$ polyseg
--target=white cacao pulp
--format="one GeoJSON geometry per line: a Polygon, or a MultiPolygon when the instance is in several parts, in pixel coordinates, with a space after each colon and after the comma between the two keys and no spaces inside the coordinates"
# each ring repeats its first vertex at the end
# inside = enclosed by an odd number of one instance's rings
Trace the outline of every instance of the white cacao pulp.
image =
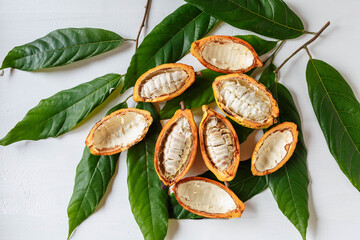
{"type": "Polygon", "coordinates": [[[231,42],[232,41],[226,42],[218,42],[212,41],[205,44],[202,51],[202,57],[209,63],[221,69],[226,69],[234,71],[241,69],[246,69],[253,65],[254,61],[254,57],[252,52],[245,46],[239,43],[231,42]]]}
{"type": "Polygon", "coordinates": [[[124,114],[120,114],[110,118],[104,122],[94,131],[93,140],[93,146],[97,149],[102,150],[100,149],[111,148],[118,146],[125,146],[136,141],[144,135],[144,129],[148,127],[148,124],[144,115],[135,112],[129,111],[124,114]]]}
{"type": "Polygon", "coordinates": [[[165,138],[165,142],[164,147],[161,151],[163,151],[162,156],[160,163],[160,167],[163,166],[163,173],[166,178],[170,181],[178,176],[178,174],[182,172],[187,163],[190,156],[191,151],[194,137],[191,130],[189,123],[185,117],[181,117],[173,125],[171,130],[165,138]]]}
{"type": "Polygon", "coordinates": [[[159,70],[155,72],[148,76],[144,79],[140,89],[140,96],[147,99],[153,99],[162,96],[171,94],[175,92],[183,86],[185,82],[188,77],[188,75],[183,69],[179,68],[173,68],[171,69],[167,69],[159,70]]]}
{"type": "Polygon", "coordinates": [[[195,210],[213,214],[220,213],[226,213],[235,209],[236,209],[236,204],[233,198],[223,189],[215,184],[209,182],[196,180],[184,182],[178,185],[177,192],[177,196],[183,204],[187,205],[190,208],[195,210]]]}
{"type": "Polygon", "coordinates": [[[268,136],[264,141],[260,147],[257,153],[255,164],[256,169],[259,171],[263,171],[275,168],[284,158],[286,155],[288,150],[287,147],[289,145],[294,141],[292,133],[290,130],[285,130],[283,131],[277,131],[268,136]]]}
{"type": "Polygon", "coordinates": [[[220,97],[221,95],[221,100],[225,106],[238,115],[243,118],[260,123],[266,121],[271,114],[271,104],[270,100],[263,91],[258,88],[258,87],[248,83],[246,80],[238,79],[235,80],[229,79],[224,81],[223,81],[219,87],[220,97]]]}
{"type": "Polygon", "coordinates": [[[226,126],[221,120],[215,117],[210,117],[205,125],[205,142],[206,150],[210,160],[212,161],[214,165],[218,170],[223,171],[227,169],[232,164],[234,153],[234,144],[232,136],[229,129],[226,126]]]}

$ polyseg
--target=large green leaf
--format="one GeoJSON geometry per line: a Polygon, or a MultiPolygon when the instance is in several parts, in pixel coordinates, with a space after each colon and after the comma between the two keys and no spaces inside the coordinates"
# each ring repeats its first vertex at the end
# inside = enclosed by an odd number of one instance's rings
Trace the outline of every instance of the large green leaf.
{"type": "Polygon", "coordinates": [[[190,50],[191,43],[196,40],[203,37],[213,28],[217,21],[207,14],[188,4],[185,4],[169,15],[152,30],[145,38],[133,56],[125,77],[123,92],[134,85],[137,79],[148,70],[161,64],[177,62],[179,60],[190,50]]]}
{"type": "Polygon", "coordinates": [[[270,88],[273,94],[278,103],[280,112],[279,119],[279,123],[287,121],[293,122],[297,125],[299,134],[297,146],[292,156],[284,166],[272,174],[268,175],[269,187],[280,209],[283,213],[293,224],[299,231],[304,239],[306,239],[306,232],[308,224],[309,215],[308,206],[308,187],[309,183],[308,174],[306,163],[307,153],[306,147],[303,138],[301,127],[301,120],[295,104],[290,92],[286,89],[287,88],[279,83],[274,85],[270,88]]]}
{"type": "Polygon", "coordinates": [[[62,91],[46,99],[41,100],[39,104],[28,112],[24,118],[2,139],[0,141],[0,145],[8,145],[15,142],[23,140],[35,140],[44,139],[50,137],[56,137],[71,130],[74,126],[87,116],[93,109],[99,105],[111,94],[111,90],[120,86],[122,81],[122,76],[118,74],[108,74],[95,79],[87,83],[81,84],[71,89],[62,91]]]}
{"type": "MultiPolygon", "coordinates": [[[[254,176],[251,171],[251,159],[246,161],[241,161],[238,168],[235,178],[229,183],[229,188],[244,202],[265,190],[268,186],[268,182],[266,177],[262,176],[254,176]]],[[[212,172],[208,171],[200,176],[218,181],[215,175],[212,172]]]]}
{"type": "Polygon", "coordinates": [[[360,130],[359,126],[360,120],[360,105],[351,88],[338,71],[328,64],[320,60],[310,59],[307,66],[306,76],[309,94],[312,104],[315,113],[328,145],[331,153],[333,155],[341,169],[355,187],[360,191],[360,130]]]}
{"type": "Polygon", "coordinates": [[[235,37],[239,38],[246,41],[247,42],[251,45],[259,56],[260,56],[267,53],[273,49],[274,49],[277,44],[277,41],[268,41],[261,38],[255,35],[236,35],[235,37]]]}
{"type": "Polygon", "coordinates": [[[160,240],[165,238],[168,226],[168,198],[167,190],[162,190],[160,180],[155,170],[154,163],[154,155],[156,140],[162,128],[158,114],[152,103],[138,103],[137,108],[149,111],[153,118],[153,122],[149,129],[148,133],[142,141],[128,150],[127,158],[128,178],[127,177],[130,204],[134,217],[140,228],[145,240],[160,240]]]}
{"type": "MultiPolygon", "coordinates": [[[[82,158],[77,167],[74,188],[67,210],[69,221],[69,228],[68,239],[74,230],[87,218],[95,211],[106,192],[107,187],[115,172],[116,167],[120,154],[116,154],[111,156],[100,156],[91,154],[89,148],[85,147],[82,158]]],[[[126,102],[122,102],[108,111],[107,115],[114,111],[124,108],[128,108],[126,102]]]]}
{"type": "Polygon", "coordinates": [[[41,38],[27,44],[13,48],[8,54],[4,60],[1,69],[8,68],[14,68],[27,71],[31,71],[39,69],[65,65],[73,62],[92,57],[111,50],[121,45],[124,41],[122,37],[113,32],[107,30],[92,28],[67,28],[53,31],[41,38]]]}
{"type": "Polygon", "coordinates": [[[212,88],[212,83],[216,77],[222,74],[207,69],[201,70],[201,76],[196,76],[195,82],[181,95],[177,97],[166,102],[166,103],[160,112],[160,119],[168,119],[172,117],[176,110],[180,109],[179,102],[184,101],[187,109],[193,108],[200,107],[205,104],[208,104],[215,101],[215,100],[212,88]]]}
{"type": "Polygon", "coordinates": [[[197,7],[210,15],[235,27],[252,31],[260,34],[266,36],[278,39],[289,39],[298,37],[304,33],[304,27],[299,17],[281,0],[250,0],[252,1],[244,0],[184,0],[187,2],[197,7]]]}

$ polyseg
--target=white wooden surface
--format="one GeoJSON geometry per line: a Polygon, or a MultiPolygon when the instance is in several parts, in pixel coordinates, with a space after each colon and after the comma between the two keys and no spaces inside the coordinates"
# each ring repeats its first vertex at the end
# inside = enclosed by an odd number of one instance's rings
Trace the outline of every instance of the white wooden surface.
{"type": "MultiPolygon", "coordinates": [[[[72,192],[76,167],[81,157],[84,145],[84,140],[93,124],[101,118],[108,109],[131,94],[131,89],[121,97],[113,96],[102,109],[97,111],[72,131],[58,138],[38,141],[22,141],[6,147],[0,147],[0,240],[50,240],[66,239],[68,229],[66,209],[72,192]]],[[[305,139],[308,149],[308,165],[311,181],[309,189],[309,198],[310,217],[307,239],[360,239],[360,194],[350,183],[342,173],[329,151],[312,109],[307,93],[305,77],[305,69],[308,58],[305,52],[301,52],[288,63],[281,71],[281,80],[292,92],[301,114],[305,139]]],[[[0,0],[0,60],[4,58],[9,50],[18,45],[24,44],[42,36],[55,29],[67,27],[97,27],[111,30],[126,38],[135,38],[144,12],[145,1],[103,0],[0,0]]],[[[42,99],[50,96],[61,90],[71,88],[79,84],[110,72],[125,73],[134,50],[134,43],[126,43],[117,50],[67,66],[49,70],[44,70],[34,73],[5,70],[5,75],[0,78],[0,137],[4,136],[24,115],[42,99]]],[[[327,20],[331,20],[331,25],[320,39],[310,46],[310,50],[315,58],[324,60],[339,70],[353,88],[356,95],[360,97],[360,61],[358,55],[360,50],[359,1],[355,0],[332,1],[326,0],[287,0],[288,5],[298,13],[308,31],[317,31],[327,20]]],[[[170,220],[167,239],[275,239],[279,240],[301,239],[300,234],[279,210],[268,189],[246,203],[246,210],[240,219],[226,220],[178,221],[170,220]]],[[[126,154],[122,154],[119,163],[118,170],[105,200],[96,212],[78,228],[72,239],[77,240],[85,239],[89,240],[142,239],[141,233],[132,215],[128,201],[125,158],[126,154]]],[[[179,0],[153,0],[148,24],[144,32],[149,33],[155,25],[184,2],[179,0]]],[[[312,36],[305,35],[295,40],[287,41],[274,61],[277,65],[294,50],[312,36]]],[[[247,33],[222,23],[214,33],[230,35],[247,33]]],[[[181,62],[192,64],[197,71],[203,68],[192,56],[188,55],[181,62]]],[[[199,161],[198,169],[203,167],[199,161]]]]}

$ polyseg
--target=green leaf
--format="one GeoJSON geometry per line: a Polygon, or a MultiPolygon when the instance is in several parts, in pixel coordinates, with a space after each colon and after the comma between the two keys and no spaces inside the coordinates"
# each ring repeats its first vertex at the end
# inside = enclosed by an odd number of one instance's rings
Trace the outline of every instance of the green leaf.
{"type": "Polygon", "coordinates": [[[106,192],[107,187],[115,172],[116,167],[120,154],[108,156],[97,156],[91,154],[89,148],[85,147],[82,158],[77,167],[74,188],[67,210],[69,221],[69,226],[68,239],[76,228],[95,211],[106,192]]]}
{"type": "Polygon", "coordinates": [[[168,226],[168,198],[167,190],[162,190],[160,180],[155,170],[154,163],[154,155],[156,140],[162,128],[158,114],[152,103],[142,103],[138,103],[137,108],[149,111],[153,118],[153,122],[147,134],[143,140],[128,150],[127,158],[128,178],[127,177],[130,204],[134,217],[140,228],[145,240],[157,240],[164,239],[166,235],[168,226]]]}
{"type": "Polygon", "coordinates": [[[308,224],[309,215],[308,206],[308,187],[309,183],[307,167],[306,165],[307,151],[303,138],[301,127],[301,120],[295,104],[290,92],[284,86],[279,83],[272,85],[271,90],[278,103],[280,112],[279,119],[279,123],[288,121],[297,124],[299,134],[296,148],[292,156],[284,166],[272,174],[268,175],[269,187],[280,209],[283,213],[299,231],[304,239],[306,239],[306,232],[308,224]]]}
{"type": "Polygon", "coordinates": [[[103,102],[111,93],[112,89],[118,88],[122,81],[122,76],[118,74],[108,74],[95,79],[87,83],[84,83],[70,89],[62,91],[46,99],[41,100],[39,104],[28,112],[24,118],[2,139],[0,141],[0,145],[8,145],[15,142],[23,140],[35,140],[44,139],[50,137],[56,137],[71,130],[78,123],[86,117],[92,110],[103,102]]]}
{"type": "Polygon", "coordinates": [[[122,37],[113,32],[107,30],[92,28],[67,28],[53,31],[41,38],[27,44],[13,48],[8,54],[4,60],[1,69],[8,68],[10,67],[26,71],[33,71],[39,69],[65,65],[73,62],[92,57],[111,50],[121,45],[125,41],[122,37]]]}
{"type": "Polygon", "coordinates": [[[164,63],[174,63],[181,59],[190,49],[191,43],[205,36],[216,24],[217,20],[204,13],[195,7],[188,4],[185,4],[169,15],[152,30],[145,38],[132,58],[125,77],[123,92],[134,85],[137,79],[148,70],[164,63]]]}
{"type": "Polygon", "coordinates": [[[337,70],[328,64],[320,60],[310,59],[307,65],[306,76],[310,99],[315,113],[326,140],[331,153],[334,157],[343,172],[351,182],[356,189],[360,191],[360,130],[359,126],[360,120],[360,105],[350,86],[337,70]]]}
{"type": "Polygon", "coordinates": [[[188,211],[181,206],[178,202],[174,194],[174,193],[168,198],[170,198],[169,211],[169,218],[178,219],[200,219],[204,218],[204,217],[197,215],[188,211]]]}
{"type": "Polygon", "coordinates": [[[270,63],[263,71],[259,79],[259,82],[263,84],[268,88],[270,88],[275,81],[275,75],[274,71],[276,70],[276,66],[272,63],[270,63]]]}
{"type": "MultiPolygon", "coordinates": [[[[109,156],[99,156],[91,154],[89,148],[85,147],[82,158],[77,167],[74,188],[73,193],[68,206],[69,229],[68,238],[69,238],[74,230],[87,218],[95,211],[106,192],[107,187],[113,177],[120,154],[121,153],[109,156]]],[[[128,107],[126,101],[115,106],[107,112],[106,116],[117,110],[128,107]]]]}
{"type": "Polygon", "coordinates": [[[187,2],[197,7],[201,10],[218,19],[238,28],[252,31],[262,35],[278,39],[289,39],[298,37],[304,33],[304,27],[299,17],[281,0],[253,0],[249,1],[241,0],[184,0],[187,2]]]}
{"type": "Polygon", "coordinates": [[[247,42],[251,45],[259,56],[260,56],[267,53],[273,49],[274,49],[277,44],[277,41],[268,41],[261,38],[255,35],[236,35],[235,37],[239,38],[246,41],[247,42]]]}
{"type": "Polygon", "coordinates": [[[185,103],[187,109],[199,107],[205,104],[208,104],[215,101],[215,100],[212,88],[212,83],[214,79],[222,74],[207,69],[201,70],[202,76],[196,76],[195,82],[181,95],[177,97],[166,102],[164,106],[160,111],[160,119],[168,119],[172,117],[176,110],[181,109],[179,104],[183,99],[185,103]]]}
{"type": "MultiPolygon", "coordinates": [[[[229,183],[229,188],[244,202],[265,190],[268,186],[268,182],[266,177],[262,176],[254,176],[251,171],[251,160],[249,160],[240,162],[235,178],[229,183]]],[[[208,171],[200,176],[218,181],[215,175],[212,172],[208,171]]]]}

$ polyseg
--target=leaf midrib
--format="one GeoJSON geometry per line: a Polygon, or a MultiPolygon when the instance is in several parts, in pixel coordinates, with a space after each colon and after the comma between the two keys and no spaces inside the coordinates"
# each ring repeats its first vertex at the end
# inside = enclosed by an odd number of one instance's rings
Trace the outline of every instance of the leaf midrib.
{"type": "MultiPolygon", "coordinates": [[[[310,59],[310,61],[312,64],[319,79],[319,80],[323,87],[324,91],[325,91],[328,98],[341,124],[344,129],[344,130],[351,141],[351,142],[355,148],[359,155],[360,155],[359,149],[358,149],[356,144],[354,143],[353,139],[347,130],[347,129],[339,115],[337,110],[323,82],[321,76],[318,71],[314,63],[313,59],[310,59]]],[[[350,173],[349,173],[352,179],[352,174],[350,170],[350,173]]]]}
{"type": "MultiPolygon", "coordinates": [[[[294,205],[295,210],[299,225],[300,223],[302,230],[303,232],[304,230],[304,228],[302,222],[301,223],[298,211],[298,208],[295,200],[293,191],[290,179],[288,172],[287,166],[286,165],[282,166],[284,167],[286,174],[286,176],[288,183],[291,195],[292,201],[294,205]]],[[[300,234],[303,235],[303,233],[300,234]]],[[[305,230],[306,232],[306,227],[305,230]]]]}
{"type": "MultiPolygon", "coordinates": [[[[74,218],[73,223],[77,224],[76,223],[76,221],[79,215],[80,209],[82,209],[82,206],[84,202],[85,198],[87,195],[91,184],[96,172],[96,168],[97,170],[100,163],[100,158],[102,157],[99,157],[98,162],[95,167],[91,177],[84,194],[82,200],[80,204],[79,209],[76,213],[75,220],[74,218]]],[[[69,232],[69,236],[70,236],[74,229],[73,228],[71,232],[69,232]]]]}
{"type": "Polygon", "coordinates": [[[77,101],[71,105],[64,109],[59,112],[56,113],[52,116],[37,124],[34,126],[38,126],[46,122],[63,112],[68,110],[68,109],[73,107],[75,105],[87,98],[99,91],[110,84],[122,77],[122,75],[118,76],[120,77],[117,77],[111,81],[101,87],[97,89],[93,92],[88,95],[77,101]]]}
{"type": "MultiPolygon", "coordinates": [[[[124,39],[118,39],[120,40],[116,40],[100,41],[83,44],[80,44],[74,45],[67,47],[59,48],[43,51],[25,56],[16,59],[13,61],[19,61],[25,58],[28,58],[33,56],[55,51],[68,49],[77,47],[81,47],[94,44],[99,44],[117,42],[124,41],[124,39]]],[[[26,44],[22,46],[30,45],[31,44],[26,44]]]]}
{"type": "Polygon", "coordinates": [[[231,0],[227,0],[230,2],[238,6],[246,11],[248,11],[250,13],[255,15],[256,16],[260,17],[273,23],[283,27],[286,28],[296,31],[303,33],[304,33],[304,30],[297,29],[280,23],[266,17],[262,15],[256,13],[246,8],[231,0]]]}

